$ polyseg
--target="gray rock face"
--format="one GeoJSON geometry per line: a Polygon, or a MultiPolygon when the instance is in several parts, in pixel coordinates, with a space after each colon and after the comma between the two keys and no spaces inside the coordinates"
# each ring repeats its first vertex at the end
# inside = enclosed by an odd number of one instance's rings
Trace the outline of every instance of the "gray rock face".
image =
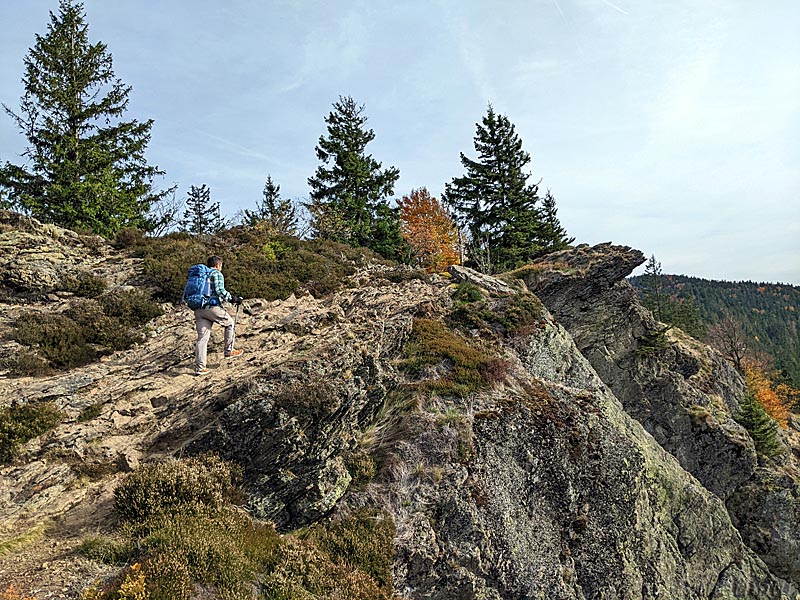
{"type": "Polygon", "coordinates": [[[761,560],[743,546],[722,502],[682,469],[624,410],[577,350],[567,332],[548,318],[545,326],[512,344],[525,350],[518,358],[513,351],[505,355],[516,364],[510,384],[480,399],[459,405],[459,420],[450,418],[446,427],[434,425],[444,405],[427,407],[408,428],[417,433],[394,446],[395,458],[384,480],[372,485],[368,493],[394,515],[398,529],[398,556],[395,573],[397,590],[409,598],[527,598],[560,599],[613,598],[794,598],[793,587],[773,577],[761,560]],[[464,444],[471,446],[472,455],[464,457],[464,444]]]}
{"type": "MultiPolygon", "coordinates": [[[[756,474],[758,461],[750,436],[732,419],[745,392],[743,380],[720,355],[676,329],[659,334],[663,328],[637,300],[635,292],[623,278],[645,259],[640,251],[604,244],[590,248],[585,246],[550,255],[541,260],[543,264],[525,267],[519,275],[570,332],[582,353],[630,414],[671,454],[708,489],[725,501],[745,540],[779,576],[798,582],[797,558],[800,541],[795,512],[787,520],[786,512],[772,511],[766,507],[785,504],[786,491],[765,484],[766,479],[756,474]]],[[[788,482],[785,486],[797,491],[797,480],[779,466],[772,465],[770,478],[788,482]]]]}

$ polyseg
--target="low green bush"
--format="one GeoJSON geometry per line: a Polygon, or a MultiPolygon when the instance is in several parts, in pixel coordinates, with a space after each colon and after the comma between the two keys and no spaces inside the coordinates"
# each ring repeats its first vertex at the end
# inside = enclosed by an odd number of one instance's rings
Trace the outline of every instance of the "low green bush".
{"type": "Polygon", "coordinates": [[[416,319],[413,325],[412,333],[404,349],[405,359],[401,367],[412,376],[419,377],[427,369],[433,367],[441,368],[440,377],[422,382],[419,386],[443,395],[465,396],[504,380],[509,368],[507,362],[473,346],[439,321],[426,319],[416,319]]]}
{"type": "Polygon", "coordinates": [[[468,303],[480,301],[484,297],[479,287],[469,282],[464,281],[459,283],[453,294],[453,299],[458,302],[463,302],[468,303]]]}
{"type": "Polygon", "coordinates": [[[162,315],[163,311],[160,304],[156,303],[149,294],[140,290],[134,289],[125,291],[116,291],[101,297],[100,301],[104,314],[110,317],[118,319],[121,323],[128,326],[145,324],[149,321],[162,315]]]}
{"type": "Polygon", "coordinates": [[[96,358],[96,351],[87,345],[86,332],[81,326],[68,317],[62,314],[48,314],[31,314],[20,316],[15,325],[15,338],[20,344],[31,347],[36,353],[56,367],[61,368],[71,368],[88,362],[96,358]]]}
{"type": "Polygon", "coordinates": [[[212,454],[208,454],[190,458],[147,464],[130,474],[114,491],[114,506],[119,516],[125,521],[142,522],[154,515],[188,513],[205,509],[217,509],[240,496],[237,485],[241,472],[240,468],[212,454]]]}
{"type": "Polygon", "coordinates": [[[30,348],[20,352],[15,359],[6,361],[9,371],[15,375],[43,375],[53,367],[60,369],[69,369],[89,363],[101,356],[126,349],[143,340],[143,334],[135,328],[164,313],[159,304],[153,302],[149,295],[138,290],[112,292],[95,299],[77,299],[62,313],[33,313],[21,316],[15,324],[14,337],[17,342],[30,348]]]}
{"type": "Polygon", "coordinates": [[[62,278],[60,288],[65,291],[71,292],[78,296],[89,298],[96,298],[105,292],[107,288],[107,281],[102,277],[88,272],[83,271],[72,274],[69,274],[62,278]]]}
{"type": "Polygon", "coordinates": [[[363,509],[350,516],[324,524],[316,524],[309,529],[304,538],[311,541],[335,562],[367,574],[376,582],[379,588],[391,594],[392,575],[393,543],[395,528],[393,521],[385,515],[377,511],[367,509],[363,509]]]}
{"type": "Polygon", "coordinates": [[[199,584],[219,598],[248,598],[277,599],[345,597],[351,600],[389,600],[392,594],[391,573],[394,527],[388,515],[365,510],[347,518],[313,526],[297,535],[280,536],[272,524],[254,521],[245,512],[230,504],[235,468],[212,455],[149,465],[131,474],[115,491],[115,508],[122,518],[122,527],[112,536],[93,536],[83,541],[82,552],[91,558],[113,564],[137,561],[133,567],[124,569],[102,589],[97,585],[83,595],[94,600],[119,600],[135,566],[137,580],[149,600],[189,600],[199,584]]]}
{"type": "Polygon", "coordinates": [[[63,420],[63,415],[52,403],[28,403],[24,404],[14,404],[9,407],[0,409],[0,464],[8,464],[17,456],[19,449],[24,443],[49,431],[57,426],[63,420]]]}
{"type": "MultiPolygon", "coordinates": [[[[447,321],[454,326],[481,330],[512,337],[530,334],[540,323],[545,313],[544,307],[535,295],[527,293],[518,293],[506,297],[483,300],[479,299],[461,302],[453,309],[447,321]]],[[[474,297],[468,288],[463,294],[470,298],[474,297]]]]}
{"type": "Polygon", "coordinates": [[[161,290],[160,295],[164,300],[176,302],[181,298],[189,267],[205,261],[209,255],[215,254],[223,257],[226,287],[233,293],[247,297],[264,298],[268,300],[281,299],[305,289],[318,298],[341,288],[348,275],[354,273],[357,267],[372,262],[384,262],[378,256],[366,249],[359,249],[325,240],[302,240],[293,237],[272,235],[265,231],[244,227],[237,227],[215,236],[196,238],[184,233],[150,239],[136,251],[144,258],[143,266],[148,282],[161,290]]]}

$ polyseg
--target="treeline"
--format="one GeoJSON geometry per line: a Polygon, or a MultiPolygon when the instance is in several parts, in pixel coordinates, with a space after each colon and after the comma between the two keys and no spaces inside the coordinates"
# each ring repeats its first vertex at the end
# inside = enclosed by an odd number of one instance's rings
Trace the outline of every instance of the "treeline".
{"type": "Polygon", "coordinates": [[[783,284],[751,282],[732,282],[709,280],[682,275],[665,275],[658,273],[658,291],[650,273],[629,279],[639,291],[649,308],[654,311],[656,296],[659,295],[666,314],[661,320],[681,326],[680,319],[671,318],[669,312],[675,305],[694,308],[684,309],[684,313],[695,311],[701,326],[693,331],[700,338],[707,337],[710,328],[728,325],[731,339],[737,332],[733,329],[738,325],[742,339],[738,342],[743,357],[749,351],[765,354],[772,358],[775,367],[785,381],[795,387],[800,387],[800,287],[783,284]]]}
{"type": "Polygon", "coordinates": [[[154,121],[124,120],[131,89],[114,75],[111,55],[103,43],[90,43],[84,5],[76,0],[60,0],[58,15],[51,12],[47,33],[39,36],[25,58],[24,93],[18,110],[4,107],[28,142],[23,166],[6,161],[0,168],[0,208],[10,208],[68,228],[90,231],[111,238],[129,227],[157,236],[176,229],[193,234],[214,234],[237,224],[263,228],[278,235],[305,236],[369,248],[388,259],[414,263],[431,271],[459,261],[489,273],[512,269],[549,252],[564,248],[573,241],[558,220],[555,196],[548,190],[540,196],[539,183],[529,183],[531,158],[507,116],[496,113],[491,105],[476,128],[473,159],[461,152],[464,173],[445,184],[443,197],[437,200],[422,185],[399,199],[394,197],[399,168],[382,165],[365,150],[376,134],[368,128],[365,107],[348,96],[340,96],[325,120],[326,128],[315,149],[320,164],[308,180],[309,200],[281,198],[279,184],[268,173],[261,198],[233,218],[226,217],[204,181],[191,185],[185,198],[178,196],[176,187],[159,190],[154,181],[166,171],[148,164],[145,154],[154,121]]]}

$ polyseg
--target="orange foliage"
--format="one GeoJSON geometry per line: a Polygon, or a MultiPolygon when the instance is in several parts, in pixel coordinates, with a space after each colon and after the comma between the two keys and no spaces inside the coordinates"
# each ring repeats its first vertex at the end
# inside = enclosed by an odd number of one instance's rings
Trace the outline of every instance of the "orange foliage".
{"type": "Polygon", "coordinates": [[[764,362],[752,359],[748,359],[743,362],[745,380],[748,389],[771,417],[785,430],[788,425],[792,393],[800,394],[798,390],[784,384],[774,386],[775,373],[767,368],[764,362]]]}
{"type": "Polygon", "coordinates": [[[33,597],[24,596],[11,584],[4,592],[0,592],[0,600],[37,600],[33,597]]]}
{"type": "Polygon", "coordinates": [[[402,237],[410,247],[419,264],[430,272],[443,270],[450,265],[458,263],[458,231],[446,209],[424,187],[417,190],[413,190],[409,196],[404,196],[399,202],[402,237]]]}

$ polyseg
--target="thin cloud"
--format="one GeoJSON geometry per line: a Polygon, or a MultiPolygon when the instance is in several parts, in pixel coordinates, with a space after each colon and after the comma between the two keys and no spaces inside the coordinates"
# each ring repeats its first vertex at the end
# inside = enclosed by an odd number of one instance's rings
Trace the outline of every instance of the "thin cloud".
{"type": "Polygon", "coordinates": [[[629,15],[629,13],[613,3],[608,0],[601,0],[603,3],[621,13],[625,15],[629,15]]]}

